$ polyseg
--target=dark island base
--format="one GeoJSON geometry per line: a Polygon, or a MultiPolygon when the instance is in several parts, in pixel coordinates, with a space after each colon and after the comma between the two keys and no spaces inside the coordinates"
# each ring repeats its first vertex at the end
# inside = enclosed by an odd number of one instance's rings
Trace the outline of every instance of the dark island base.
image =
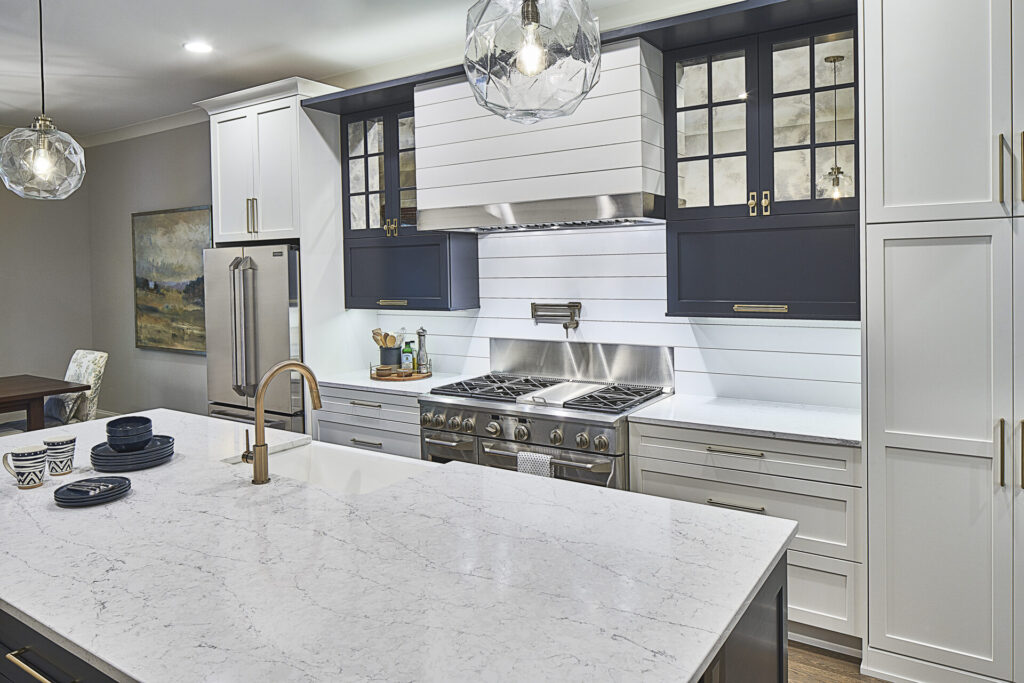
{"type": "Polygon", "coordinates": [[[786,683],[788,674],[787,571],[786,558],[784,554],[758,593],[711,664],[701,677],[698,683],[786,683]]]}

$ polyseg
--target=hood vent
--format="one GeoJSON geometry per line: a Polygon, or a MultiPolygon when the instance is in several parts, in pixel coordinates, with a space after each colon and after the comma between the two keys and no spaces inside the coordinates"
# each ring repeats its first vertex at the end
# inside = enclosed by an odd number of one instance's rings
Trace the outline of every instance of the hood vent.
{"type": "Polygon", "coordinates": [[[665,215],[664,126],[661,52],[638,38],[603,47],[601,80],[573,115],[528,126],[498,118],[479,106],[465,77],[420,85],[415,91],[417,229],[478,232],[612,227],[663,222],[665,215]]]}

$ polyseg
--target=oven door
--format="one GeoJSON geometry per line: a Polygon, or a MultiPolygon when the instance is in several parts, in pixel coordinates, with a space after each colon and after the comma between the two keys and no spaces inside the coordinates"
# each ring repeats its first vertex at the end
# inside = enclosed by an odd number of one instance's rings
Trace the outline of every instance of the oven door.
{"type": "Polygon", "coordinates": [[[469,435],[465,435],[429,430],[421,430],[421,450],[423,459],[439,463],[445,463],[455,461],[477,464],[476,437],[469,435]]]}
{"type": "Polygon", "coordinates": [[[482,440],[479,456],[479,464],[515,471],[518,467],[518,453],[526,452],[550,455],[552,459],[552,476],[556,478],[612,488],[627,489],[625,459],[621,456],[599,455],[570,450],[515,443],[506,441],[482,440]]]}

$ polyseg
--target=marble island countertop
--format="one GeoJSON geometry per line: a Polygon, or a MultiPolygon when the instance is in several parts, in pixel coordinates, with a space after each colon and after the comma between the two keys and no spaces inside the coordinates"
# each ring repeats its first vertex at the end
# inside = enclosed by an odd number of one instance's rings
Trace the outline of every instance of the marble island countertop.
{"type": "MultiPolygon", "coordinates": [[[[129,497],[101,507],[65,510],[53,505],[53,488],[88,473],[88,447],[104,438],[102,420],[68,427],[79,436],[75,474],[20,492],[8,476],[0,484],[0,605],[117,678],[147,681],[486,680],[695,680],[704,670],[795,535],[795,522],[456,463],[424,469],[423,473],[363,496],[348,496],[278,476],[265,486],[250,485],[250,466],[223,463],[243,442],[244,425],[166,410],[148,411],[158,431],[176,437],[176,455],[168,465],[130,474],[134,487],[129,497]]],[[[42,432],[0,438],[0,451],[42,440],[42,432]]],[[[268,430],[271,444],[289,435],[268,430]]],[[[354,451],[337,446],[339,457],[354,451]]]]}
{"type": "Polygon", "coordinates": [[[632,422],[726,432],[737,434],[857,447],[861,445],[862,415],[858,409],[792,404],[760,401],[675,394],[634,412],[628,418],[632,422]]]}

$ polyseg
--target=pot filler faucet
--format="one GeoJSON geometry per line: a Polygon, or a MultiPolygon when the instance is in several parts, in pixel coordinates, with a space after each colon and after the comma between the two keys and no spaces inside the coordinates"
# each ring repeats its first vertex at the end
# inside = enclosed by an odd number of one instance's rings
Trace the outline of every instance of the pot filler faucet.
{"type": "Polygon", "coordinates": [[[268,447],[266,443],[264,404],[266,391],[271,381],[279,374],[290,371],[297,371],[305,378],[309,385],[310,394],[313,409],[316,410],[322,407],[318,382],[311,369],[306,365],[297,361],[283,361],[270,368],[259,382],[255,398],[255,443],[250,451],[248,444],[246,450],[241,457],[244,462],[253,464],[253,484],[265,484],[269,482],[268,447]]]}

